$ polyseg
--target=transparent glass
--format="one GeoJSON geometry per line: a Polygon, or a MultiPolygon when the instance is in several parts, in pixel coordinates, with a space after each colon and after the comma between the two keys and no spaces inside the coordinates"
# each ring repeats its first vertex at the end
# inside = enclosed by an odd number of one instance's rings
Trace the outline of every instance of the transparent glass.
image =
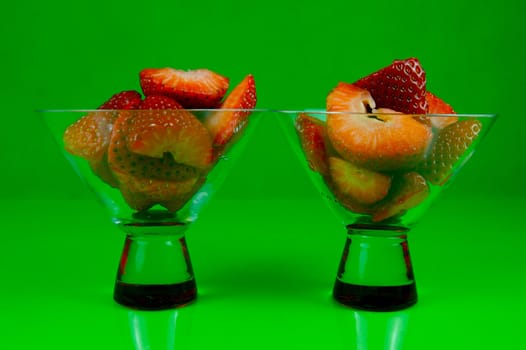
{"type": "MultiPolygon", "coordinates": [[[[165,154],[157,158],[135,154],[115,141],[117,118],[124,116],[132,118],[157,112],[149,110],[44,110],[40,112],[63,153],[76,172],[93,192],[98,200],[104,207],[113,223],[125,233],[125,241],[117,273],[114,291],[114,300],[120,304],[137,309],[167,309],[187,304],[197,297],[197,288],[188,247],[185,238],[187,231],[198,218],[202,209],[218,189],[239,155],[261,115],[269,112],[264,110],[223,109],[219,112],[248,114],[247,121],[236,128],[232,137],[226,145],[214,145],[210,163],[198,169],[179,164],[165,154]],[[103,125],[99,124],[85,138],[100,138],[107,128],[112,128],[109,144],[97,159],[78,156],[68,151],[64,141],[66,129],[75,122],[89,115],[98,121],[103,120],[103,125]],[[106,120],[113,121],[108,125],[104,124],[106,120]]],[[[176,115],[189,112],[201,121],[218,110],[164,110],[161,112],[176,115]]],[[[194,152],[195,147],[187,147],[185,151],[194,152]]],[[[94,127],[90,124],[83,129],[94,127]]]]}
{"type": "Polygon", "coordinates": [[[405,309],[417,302],[416,284],[409,252],[408,232],[451,181],[473,154],[477,146],[488,132],[496,119],[496,115],[407,115],[396,113],[356,113],[309,111],[295,112],[290,110],[281,121],[288,138],[318,190],[345,227],[347,235],[333,291],[334,298],[341,303],[359,309],[382,311],[405,309]]]}

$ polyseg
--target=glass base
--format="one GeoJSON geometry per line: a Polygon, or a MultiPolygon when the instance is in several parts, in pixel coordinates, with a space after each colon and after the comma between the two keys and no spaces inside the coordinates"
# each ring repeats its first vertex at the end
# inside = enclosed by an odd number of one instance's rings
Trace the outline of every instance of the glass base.
{"type": "Polygon", "coordinates": [[[417,301],[416,283],[407,284],[409,285],[395,286],[365,286],[345,283],[337,279],[334,286],[333,293],[334,298],[340,303],[358,309],[373,311],[394,311],[404,309],[414,305],[417,301]]]}
{"type": "Polygon", "coordinates": [[[152,285],[132,284],[117,282],[114,291],[114,300],[119,304],[136,309],[145,310],[160,310],[169,308],[173,308],[185,305],[193,301],[197,296],[197,289],[195,280],[192,280],[176,284],[162,285],[152,285]]]}
{"type": "Polygon", "coordinates": [[[390,311],[403,309],[414,305],[417,301],[417,293],[407,239],[407,228],[384,226],[384,227],[355,224],[347,226],[348,232],[346,242],[339,266],[336,280],[333,290],[333,296],[339,303],[359,309],[375,311],[390,311]]]}
{"type": "MultiPolygon", "coordinates": [[[[189,253],[184,235],[184,231],[171,233],[160,233],[159,226],[149,226],[141,225],[140,229],[146,229],[146,232],[135,232],[127,235],[124,246],[118,270],[114,290],[114,300],[121,305],[136,309],[147,310],[157,310],[175,308],[189,303],[197,298],[197,289],[189,253]]],[[[163,228],[170,228],[168,225],[163,228]]]]}

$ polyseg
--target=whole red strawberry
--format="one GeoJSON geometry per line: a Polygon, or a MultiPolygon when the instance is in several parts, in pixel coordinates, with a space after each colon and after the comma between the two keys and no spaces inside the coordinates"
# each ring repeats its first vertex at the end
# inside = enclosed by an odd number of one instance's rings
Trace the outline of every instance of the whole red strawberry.
{"type": "Polygon", "coordinates": [[[426,91],[426,74],[417,58],[410,58],[403,60],[395,60],[392,64],[373,73],[355,82],[354,85],[369,91],[374,99],[378,108],[388,108],[399,112],[411,114],[424,114],[427,112],[426,91]]]}

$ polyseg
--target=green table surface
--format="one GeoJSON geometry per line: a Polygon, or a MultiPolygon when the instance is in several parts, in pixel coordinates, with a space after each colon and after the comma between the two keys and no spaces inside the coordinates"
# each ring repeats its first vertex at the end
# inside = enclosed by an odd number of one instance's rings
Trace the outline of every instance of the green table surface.
{"type": "Polygon", "coordinates": [[[521,220],[526,204],[525,198],[454,197],[448,193],[438,201],[410,234],[410,244],[420,299],[414,307],[400,312],[378,313],[358,311],[337,304],[331,297],[331,289],[346,233],[321,199],[305,198],[238,200],[218,197],[205,208],[199,220],[188,232],[187,238],[199,289],[197,301],[183,308],[157,312],[134,311],[115,304],[112,299],[113,284],[124,237],[107,219],[96,202],[89,199],[67,200],[0,200],[3,224],[0,263],[0,349],[247,349],[258,348],[273,349],[314,348],[343,349],[514,349],[524,343],[524,316],[526,312],[525,233],[521,220]]]}

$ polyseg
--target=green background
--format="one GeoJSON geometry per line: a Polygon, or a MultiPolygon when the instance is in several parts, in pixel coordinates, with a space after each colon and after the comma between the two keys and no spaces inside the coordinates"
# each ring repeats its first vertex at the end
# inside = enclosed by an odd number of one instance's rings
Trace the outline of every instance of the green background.
{"type": "Polygon", "coordinates": [[[137,338],[155,348],[171,348],[171,339],[189,348],[228,346],[241,349],[251,342],[261,346],[323,345],[338,348],[383,348],[384,339],[401,338],[404,348],[469,348],[508,348],[521,339],[518,326],[526,309],[524,274],[524,227],[518,224],[526,208],[524,115],[521,107],[526,93],[524,4],[519,0],[479,1],[309,1],[93,1],[76,2],[31,0],[1,4],[2,119],[0,191],[3,253],[0,257],[0,341],[8,348],[84,348],[141,349],[137,338]],[[256,78],[260,108],[323,108],[326,93],[341,80],[351,82],[390,63],[395,58],[418,57],[427,73],[429,89],[450,103],[460,113],[498,113],[500,119],[448,191],[416,228],[411,243],[422,302],[409,311],[385,315],[358,313],[332,304],[329,295],[343,241],[343,229],[322,201],[283,136],[273,127],[262,125],[218,195],[188,236],[201,294],[199,303],[178,311],[145,314],[130,312],[111,303],[111,288],[123,238],[111,225],[58,151],[35,110],[45,108],[95,108],[118,90],[138,89],[138,72],[145,67],[208,68],[230,77],[233,85],[251,72],[256,78]]]}

